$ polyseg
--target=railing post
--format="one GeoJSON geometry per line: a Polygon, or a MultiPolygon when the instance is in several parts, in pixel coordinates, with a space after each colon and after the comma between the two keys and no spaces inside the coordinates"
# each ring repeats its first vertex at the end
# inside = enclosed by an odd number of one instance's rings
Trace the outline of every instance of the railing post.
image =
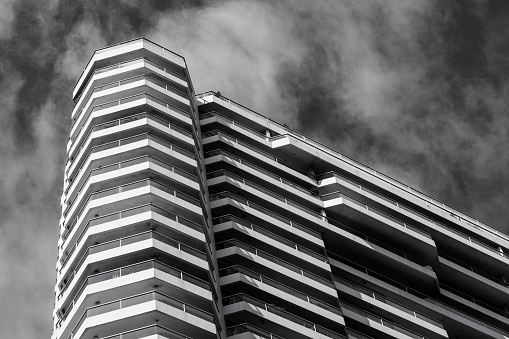
{"type": "Polygon", "coordinates": [[[325,209],[321,209],[320,211],[321,217],[322,215],[322,219],[324,222],[327,218],[327,217],[325,209]]]}

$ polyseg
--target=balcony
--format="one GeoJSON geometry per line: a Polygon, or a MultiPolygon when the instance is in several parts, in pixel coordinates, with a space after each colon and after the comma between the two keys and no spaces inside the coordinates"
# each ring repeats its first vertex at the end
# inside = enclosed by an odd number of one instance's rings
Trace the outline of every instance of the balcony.
{"type": "Polygon", "coordinates": [[[108,190],[112,186],[116,186],[137,180],[141,180],[149,177],[159,182],[166,182],[183,193],[196,198],[199,197],[199,190],[198,177],[179,168],[162,161],[151,156],[144,156],[124,161],[91,170],[79,189],[70,195],[63,206],[64,217],[72,210],[79,210],[84,204],[88,202],[87,197],[96,192],[103,192],[108,190]]]}
{"type": "Polygon", "coordinates": [[[202,134],[202,146],[210,148],[215,145],[219,147],[213,147],[216,148],[224,149],[229,153],[242,152],[242,157],[248,161],[266,169],[274,173],[287,173],[286,176],[290,175],[304,183],[310,183],[316,186],[316,182],[313,175],[294,166],[289,163],[251,145],[251,144],[235,138],[220,131],[213,131],[202,134]]]}
{"type": "Polygon", "coordinates": [[[73,95],[74,98],[81,94],[83,87],[95,70],[99,69],[103,69],[107,67],[115,67],[116,64],[120,64],[130,60],[149,56],[154,60],[167,67],[180,75],[185,80],[185,68],[186,66],[184,58],[144,38],[138,38],[128,42],[124,42],[120,44],[110,46],[95,51],[94,55],[90,59],[74,88],[73,95]]]}
{"type": "Polygon", "coordinates": [[[265,330],[263,330],[248,323],[244,323],[242,324],[236,325],[226,328],[226,334],[228,338],[237,339],[249,339],[253,338],[262,339],[286,339],[276,335],[265,330]],[[244,333],[252,335],[250,336],[243,336],[244,333]]]}
{"type": "Polygon", "coordinates": [[[133,330],[132,331],[124,332],[106,337],[100,339],[125,339],[142,338],[149,337],[154,335],[158,336],[155,338],[168,339],[194,339],[180,333],[158,325],[153,325],[155,326],[151,326],[133,330]]]}
{"type": "Polygon", "coordinates": [[[427,339],[427,337],[398,325],[393,322],[366,311],[362,309],[342,301],[340,301],[341,307],[343,309],[345,317],[349,318],[357,323],[364,324],[370,331],[377,332],[381,332],[391,337],[405,339],[409,338],[418,339],[427,339]]]}
{"type": "MultiPolygon", "coordinates": [[[[144,233],[138,234],[114,241],[90,247],[80,259],[74,268],[65,270],[60,278],[59,288],[61,292],[57,297],[57,301],[64,297],[68,288],[72,286],[70,294],[73,294],[78,284],[75,280],[75,277],[82,278],[83,273],[95,271],[91,266],[96,266],[102,270],[107,270],[109,265],[115,267],[123,261],[135,260],[137,258],[131,258],[127,255],[134,251],[141,256],[141,251],[148,248],[157,247],[172,247],[172,250],[166,251],[165,254],[184,260],[180,266],[196,266],[203,270],[208,267],[205,263],[207,259],[205,253],[187,245],[155,232],[150,231],[144,233]],[[159,242],[164,246],[157,246],[159,242]],[[101,252],[110,251],[106,254],[101,252]]],[[[175,259],[173,265],[179,265],[179,261],[175,259]]]]}
{"type": "Polygon", "coordinates": [[[450,225],[437,221],[437,218],[432,218],[410,207],[365,186],[351,179],[332,172],[317,177],[322,188],[321,191],[330,186],[325,192],[329,193],[333,190],[337,190],[337,186],[340,185],[349,192],[342,192],[361,203],[367,203],[387,214],[397,214],[404,222],[409,223],[416,222],[423,227],[426,232],[431,232],[434,241],[442,248],[447,247],[449,252],[453,252],[467,261],[488,266],[490,271],[496,271],[500,272],[504,271],[508,263],[507,256],[503,253],[501,248],[489,244],[458,230],[450,225]],[[338,184],[332,186],[331,182],[338,184]]]}
{"type": "Polygon", "coordinates": [[[75,120],[78,124],[82,122],[82,118],[89,114],[92,107],[97,107],[102,105],[108,103],[128,97],[136,95],[140,92],[143,92],[168,102],[173,106],[183,111],[189,111],[189,99],[185,99],[179,91],[173,89],[164,82],[143,74],[139,74],[132,77],[126,78],[94,88],[87,102],[84,103],[81,113],[77,115],[75,120]]]}
{"type": "Polygon", "coordinates": [[[201,242],[206,241],[203,232],[203,226],[153,204],[148,204],[95,218],[89,220],[81,233],[76,236],[76,241],[62,244],[61,248],[64,249],[66,244],[69,250],[62,251],[61,266],[65,265],[70,260],[75,260],[77,257],[76,253],[80,253],[81,248],[90,244],[103,242],[113,238],[127,234],[131,234],[143,224],[151,228],[157,229],[159,224],[193,238],[201,242]],[[146,222],[153,220],[153,222],[146,222]]]}
{"type": "Polygon", "coordinates": [[[119,328],[138,328],[153,321],[153,317],[159,313],[164,320],[160,322],[168,325],[166,326],[177,328],[186,335],[193,336],[200,338],[215,338],[215,328],[213,315],[166,295],[154,291],[139,295],[122,299],[88,308],[83,314],[77,324],[72,331],[67,337],[67,339],[87,337],[92,336],[96,333],[111,335],[117,333],[119,328]]]}
{"type": "Polygon", "coordinates": [[[148,133],[141,134],[110,142],[92,147],[86,156],[77,158],[81,160],[75,162],[68,168],[66,173],[68,181],[63,189],[65,190],[76,180],[82,182],[80,174],[88,171],[82,171],[89,168],[94,164],[98,167],[111,164],[113,162],[126,159],[116,159],[130,155],[133,157],[145,155],[154,155],[160,149],[166,157],[170,157],[176,161],[180,167],[190,171],[196,167],[196,161],[195,154],[148,133]],[[151,147],[154,149],[150,151],[146,147],[151,147]]]}
{"type": "Polygon", "coordinates": [[[237,294],[223,298],[223,303],[225,316],[234,316],[241,321],[250,320],[255,315],[264,319],[267,330],[276,333],[280,335],[298,339],[303,338],[308,338],[323,339],[327,338],[342,339],[347,337],[343,326],[338,325],[336,331],[342,331],[343,334],[324,328],[290,313],[279,307],[253,298],[244,294],[237,294]]]}
{"type": "MultiPolygon", "coordinates": [[[[264,291],[269,299],[273,300],[278,299],[285,302],[291,302],[294,306],[295,313],[303,314],[307,314],[311,317],[321,317],[331,322],[344,324],[341,311],[338,307],[330,304],[325,301],[318,299],[292,287],[283,284],[273,279],[262,275],[238,265],[229,267],[219,270],[220,282],[223,289],[228,285],[241,281],[245,284],[236,288],[241,290],[246,293],[250,290],[258,294],[264,291]]],[[[335,299],[329,299],[334,303],[335,299]]],[[[229,290],[233,290],[232,286],[229,290]]]]}
{"type": "Polygon", "coordinates": [[[509,284],[503,279],[495,277],[482,271],[445,254],[439,253],[439,264],[437,268],[437,272],[441,282],[453,285],[469,294],[476,296],[480,299],[492,305],[499,307],[504,307],[509,301],[509,284]]]}
{"type": "Polygon", "coordinates": [[[178,143],[178,146],[193,151],[194,141],[191,133],[185,129],[171,123],[167,117],[161,118],[155,115],[155,113],[143,112],[112,120],[111,120],[92,126],[82,138],[79,142],[74,142],[68,152],[69,158],[66,164],[66,171],[72,165],[76,158],[82,158],[84,153],[88,153],[92,147],[134,135],[140,134],[144,132],[157,132],[159,136],[173,143],[178,143]]]}
{"type": "Polygon", "coordinates": [[[374,337],[370,336],[358,331],[354,330],[351,328],[347,328],[348,338],[351,339],[375,339],[374,337]]]}
{"type": "Polygon", "coordinates": [[[263,185],[268,185],[272,190],[278,194],[296,198],[303,204],[309,204],[313,205],[320,204],[318,191],[315,188],[312,183],[306,183],[306,188],[303,186],[249,162],[225,151],[219,150],[210,151],[205,153],[207,168],[210,172],[214,172],[218,170],[225,170],[231,173],[237,173],[240,169],[243,173],[243,177],[254,182],[263,182],[263,185]]]}
{"type": "Polygon", "coordinates": [[[243,139],[252,144],[257,144],[262,147],[271,148],[271,143],[265,133],[265,129],[258,131],[242,124],[215,111],[213,111],[204,113],[199,115],[201,130],[203,134],[216,128],[224,129],[226,133],[238,138],[243,139]]]}
{"type": "MultiPolygon", "coordinates": [[[[290,200],[283,196],[274,193],[252,182],[248,181],[241,177],[223,170],[207,173],[207,184],[211,193],[226,190],[238,195],[246,196],[255,203],[273,211],[283,216],[302,223],[307,223],[319,229],[318,225],[322,226],[323,229],[326,224],[326,218],[321,214],[309,208],[290,200]]],[[[321,210],[321,201],[317,200],[313,208],[321,210]]]]}
{"type": "Polygon", "coordinates": [[[377,209],[358,201],[339,192],[335,192],[321,197],[324,202],[324,206],[329,216],[334,219],[354,223],[356,228],[361,228],[363,232],[368,233],[372,236],[386,243],[395,243],[406,251],[412,253],[420,253],[428,258],[436,256],[436,246],[430,234],[418,228],[377,209]]]}
{"type": "Polygon", "coordinates": [[[211,209],[214,209],[217,213],[226,214],[235,212],[231,207],[233,206],[238,208],[242,211],[275,225],[278,226],[307,240],[323,246],[322,238],[320,233],[277,214],[267,209],[235,195],[229,192],[222,192],[216,194],[210,195],[209,199],[211,203],[211,209]]]}
{"type": "Polygon", "coordinates": [[[391,276],[397,276],[403,282],[411,284],[417,282],[424,287],[434,290],[436,289],[437,279],[430,262],[435,263],[437,258],[429,258],[425,261],[416,258],[399,249],[397,249],[373,238],[369,237],[354,229],[345,226],[341,228],[331,225],[330,229],[324,237],[326,243],[325,247],[333,249],[340,248],[342,255],[346,258],[359,264],[376,270],[383,266],[386,275],[391,276]]]}
{"type": "MultiPolygon", "coordinates": [[[[278,246],[283,246],[285,252],[289,252],[298,251],[300,257],[305,256],[309,256],[321,263],[328,263],[328,260],[326,256],[292,241],[285,237],[276,234],[267,230],[266,229],[248,222],[233,215],[222,215],[224,216],[217,217],[213,219],[214,228],[214,232],[217,233],[221,232],[231,227],[232,228],[251,234],[265,237],[274,240],[278,246]],[[249,232],[251,231],[256,233],[249,232]]],[[[316,249],[322,252],[323,250],[323,246],[316,249]]]]}
{"type": "MultiPolygon", "coordinates": [[[[137,234],[128,236],[98,244],[88,247],[83,254],[79,259],[75,256],[73,261],[70,265],[71,268],[74,267],[74,270],[77,271],[87,256],[93,254],[108,250],[115,248],[121,247],[126,245],[140,240],[145,237],[152,238],[147,235],[151,234],[161,236],[170,239],[172,237],[168,237],[157,232],[142,232],[137,234]]],[[[199,254],[198,256],[200,257],[204,255],[202,251],[194,252],[197,250],[193,247],[177,241],[177,248],[186,251],[191,254],[199,254]]],[[[61,262],[60,273],[66,268],[66,265],[74,252],[74,246],[71,252],[67,256],[62,258],[61,262]]]]}
{"type": "Polygon", "coordinates": [[[165,115],[180,121],[182,124],[191,125],[190,115],[189,113],[158,98],[148,93],[139,93],[133,95],[103,103],[92,107],[88,107],[83,118],[75,121],[71,128],[71,134],[68,144],[68,150],[75,140],[81,140],[81,137],[92,123],[92,121],[97,119],[97,123],[105,122],[114,119],[118,116],[118,111],[124,111],[128,114],[134,110],[138,112],[146,110],[146,106],[152,107],[165,115]]]}
{"type": "Polygon", "coordinates": [[[109,214],[113,210],[122,210],[131,207],[126,205],[131,204],[134,197],[142,195],[151,194],[172,203],[172,208],[179,211],[178,213],[183,214],[188,218],[199,220],[202,212],[200,200],[178,191],[166,185],[150,179],[143,180],[127,184],[90,194],[80,210],[70,210],[64,218],[65,231],[61,234],[64,242],[77,225],[81,225],[83,221],[92,217],[90,214],[94,209],[99,214],[109,214]]]}
{"type": "Polygon", "coordinates": [[[130,77],[143,74],[163,79],[170,82],[177,93],[185,98],[189,99],[187,81],[184,76],[165,67],[145,57],[141,57],[101,68],[95,69],[84,86],[80,96],[74,100],[75,104],[73,108],[71,117],[75,120],[79,118],[83,110],[83,105],[87,103],[95,88],[117,81],[130,77]]]}
{"type": "Polygon", "coordinates": [[[88,276],[83,283],[78,289],[72,300],[57,304],[59,318],[58,327],[64,325],[69,315],[77,312],[71,312],[75,307],[86,308],[87,305],[92,306],[94,300],[86,300],[88,296],[102,292],[108,289],[108,295],[101,295],[101,299],[109,300],[116,295],[130,295],[135,290],[143,291],[147,284],[138,288],[134,287],[136,283],[126,281],[120,278],[140,272],[152,272],[151,277],[159,278],[163,276],[158,273],[159,271],[169,275],[174,279],[181,280],[177,285],[173,280],[164,281],[172,285],[165,289],[171,289],[170,293],[186,299],[193,304],[201,304],[202,308],[210,303],[212,296],[209,283],[185,272],[155,260],[151,260],[144,262],[126,266],[105,272],[88,276]],[[102,282],[110,281],[115,279],[119,281],[117,284],[110,284],[106,285],[102,282]],[[128,287],[122,291],[113,292],[114,289],[120,289],[127,283],[128,287]],[[195,293],[194,297],[188,297],[185,293],[195,293]],[[206,297],[206,303],[197,299],[206,297]],[[184,287],[185,294],[180,291],[184,287]],[[193,285],[192,289],[187,283],[193,285]]]}
{"type": "MultiPolygon", "coordinates": [[[[413,288],[407,286],[398,281],[368,269],[346,259],[335,256],[336,259],[330,258],[331,264],[336,266],[341,269],[341,273],[347,275],[349,280],[353,278],[374,290],[383,290],[384,295],[388,295],[394,300],[398,300],[402,303],[412,303],[414,309],[421,313],[434,318],[443,318],[443,325],[451,338],[456,334],[459,338],[467,333],[471,333],[474,338],[501,338],[509,337],[509,332],[501,329],[449,305],[442,301],[433,298],[413,288]]],[[[491,306],[487,305],[483,302],[473,299],[478,306],[482,305],[486,313],[497,311],[491,306]]],[[[442,294],[447,295],[442,290],[442,294]]],[[[464,305],[460,306],[463,310],[464,305]]],[[[452,299],[448,299],[448,303],[452,299]]]]}
{"type": "Polygon", "coordinates": [[[438,321],[430,317],[392,300],[380,294],[342,278],[334,276],[333,278],[339,291],[343,292],[343,297],[346,298],[355,305],[363,305],[370,308],[371,310],[375,309],[379,315],[388,317],[397,318],[399,323],[410,329],[424,334],[431,338],[448,338],[447,334],[441,321],[438,321]]]}
{"type": "Polygon", "coordinates": [[[323,272],[321,276],[303,269],[298,266],[283,260],[270,254],[248,245],[235,240],[230,240],[216,243],[216,252],[218,263],[228,265],[228,263],[233,262],[246,267],[252,267],[256,266],[263,275],[279,276],[278,280],[297,288],[301,288],[318,297],[326,299],[337,295],[329,272],[323,272]],[[230,260],[230,256],[236,256],[235,261],[230,260]],[[328,278],[323,277],[327,274],[328,278]]]}

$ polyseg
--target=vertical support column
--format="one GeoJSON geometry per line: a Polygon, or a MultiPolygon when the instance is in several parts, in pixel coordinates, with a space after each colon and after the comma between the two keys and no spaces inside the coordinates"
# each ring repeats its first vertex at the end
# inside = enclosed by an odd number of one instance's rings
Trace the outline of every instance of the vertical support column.
{"type": "Polygon", "coordinates": [[[269,141],[269,140],[272,136],[270,130],[266,129],[265,132],[265,140],[269,141]]]}
{"type": "Polygon", "coordinates": [[[327,217],[325,209],[321,209],[320,212],[321,216],[322,214],[322,219],[323,221],[327,220],[327,217]]]}

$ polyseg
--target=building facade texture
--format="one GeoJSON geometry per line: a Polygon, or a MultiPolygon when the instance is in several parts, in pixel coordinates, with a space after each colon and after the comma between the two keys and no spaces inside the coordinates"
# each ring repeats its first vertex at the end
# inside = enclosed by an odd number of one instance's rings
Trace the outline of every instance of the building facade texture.
{"type": "Polygon", "coordinates": [[[194,339],[415,338],[509,338],[508,291],[509,236],[490,227],[214,92],[195,95],[184,58],[145,39],[137,39],[95,51],[72,92],[74,101],[62,200],[52,339],[87,339],[182,338],[194,339]]]}

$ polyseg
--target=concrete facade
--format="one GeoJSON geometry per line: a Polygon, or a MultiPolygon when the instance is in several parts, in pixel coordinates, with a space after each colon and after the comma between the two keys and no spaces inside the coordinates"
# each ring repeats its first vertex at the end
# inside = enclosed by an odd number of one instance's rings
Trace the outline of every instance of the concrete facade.
{"type": "Polygon", "coordinates": [[[95,51],[73,90],[74,103],[63,192],[52,339],[213,338],[251,339],[338,338],[509,338],[508,290],[509,236],[349,158],[212,91],[195,95],[184,58],[142,38],[95,51]]]}

